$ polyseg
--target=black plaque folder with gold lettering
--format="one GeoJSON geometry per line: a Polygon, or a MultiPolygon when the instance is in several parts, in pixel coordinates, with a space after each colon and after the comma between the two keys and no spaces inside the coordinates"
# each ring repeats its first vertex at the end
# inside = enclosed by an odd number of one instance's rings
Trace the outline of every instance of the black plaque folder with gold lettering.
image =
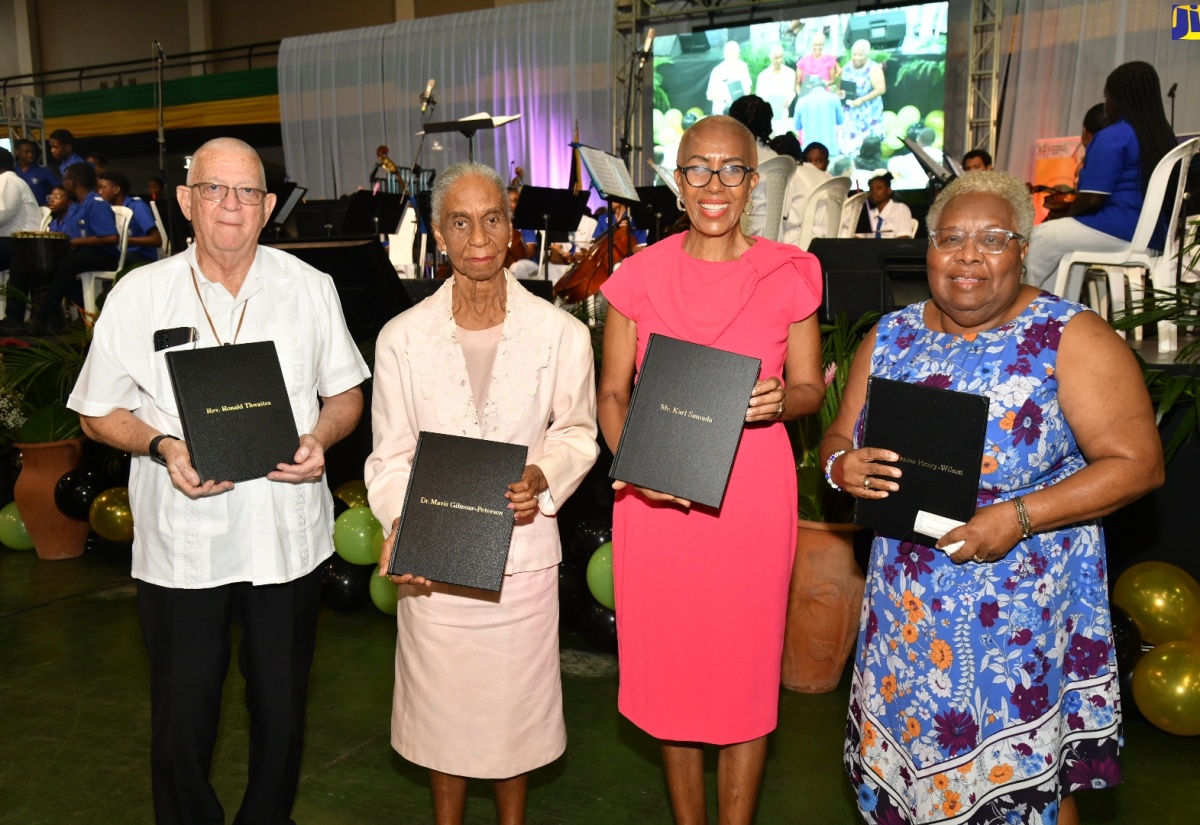
{"type": "Polygon", "coordinates": [[[882,499],[856,499],[854,523],[890,537],[914,541],[932,547],[941,536],[923,532],[917,526],[918,513],[966,523],[975,513],[990,401],[989,397],[871,376],[868,383],[863,446],[888,449],[902,456],[898,464],[903,473],[899,490],[882,499]]]}
{"type": "Polygon", "coordinates": [[[610,477],[715,508],[721,505],[745,422],[749,399],[760,369],[759,359],[654,334],[650,335],[639,376],[635,386],[610,477]]]}
{"type": "Polygon", "coordinates": [[[298,434],[274,341],[166,352],[166,361],[192,463],[202,480],[238,482],[262,477],[275,470],[278,463],[292,463],[298,448],[298,434]]]}
{"type": "Polygon", "coordinates": [[[528,449],[523,445],[427,432],[419,433],[397,537],[388,571],[392,575],[412,574],[440,582],[493,591],[500,591],[513,527],[513,515],[506,495],[509,485],[522,480],[528,449]]]}

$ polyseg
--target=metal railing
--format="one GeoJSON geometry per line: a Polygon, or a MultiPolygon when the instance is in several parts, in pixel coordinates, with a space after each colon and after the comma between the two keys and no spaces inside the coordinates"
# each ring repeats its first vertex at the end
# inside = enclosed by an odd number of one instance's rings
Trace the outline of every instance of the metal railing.
{"type": "MultiPolygon", "coordinates": [[[[15,90],[28,89],[25,94],[42,95],[85,90],[111,84],[117,87],[136,84],[143,81],[152,82],[157,60],[152,56],[144,59],[122,61],[23,74],[0,78],[0,97],[6,97],[15,90]],[[74,86],[70,89],[56,88],[63,86],[74,86]]],[[[205,74],[214,71],[261,68],[272,64],[279,53],[280,40],[247,45],[167,55],[163,63],[164,72],[180,76],[190,76],[192,67],[200,66],[205,74]]]]}

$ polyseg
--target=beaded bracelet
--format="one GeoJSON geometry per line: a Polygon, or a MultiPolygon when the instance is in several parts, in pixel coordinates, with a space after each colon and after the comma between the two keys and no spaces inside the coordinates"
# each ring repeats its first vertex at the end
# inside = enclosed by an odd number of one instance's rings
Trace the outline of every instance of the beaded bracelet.
{"type": "Polygon", "coordinates": [[[824,470],[824,476],[826,481],[830,487],[837,491],[841,491],[843,489],[835,483],[832,478],[832,470],[834,462],[847,452],[844,450],[840,450],[833,453],[826,462],[824,470]]]}
{"type": "Polygon", "coordinates": [[[1032,524],[1022,497],[1017,497],[1012,500],[1016,509],[1022,533],[1022,539],[1028,539],[1032,537],[1033,533],[1032,524]]]}

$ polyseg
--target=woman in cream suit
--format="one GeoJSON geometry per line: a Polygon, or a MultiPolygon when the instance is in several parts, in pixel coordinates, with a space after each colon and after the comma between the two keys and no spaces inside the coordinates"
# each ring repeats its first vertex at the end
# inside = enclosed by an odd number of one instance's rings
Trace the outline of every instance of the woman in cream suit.
{"type": "Polygon", "coordinates": [[[526,291],[502,266],[512,234],[505,185],[494,169],[478,164],[458,164],[441,175],[433,191],[434,234],[454,273],[434,295],[391,321],[378,336],[372,413],[374,448],[364,469],[372,511],[390,531],[380,567],[386,569],[399,522],[418,434],[421,430],[527,445],[528,455],[524,476],[507,491],[515,523],[503,585],[498,594],[400,576],[396,678],[392,718],[392,745],[402,756],[429,769],[436,821],[441,825],[463,822],[468,777],[493,779],[500,823],[523,823],[528,772],[557,758],[565,749],[558,648],[557,564],[562,559],[555,513],[576,488],[598,455],[593,360],[589,332],[579,321],[526,291]]]}

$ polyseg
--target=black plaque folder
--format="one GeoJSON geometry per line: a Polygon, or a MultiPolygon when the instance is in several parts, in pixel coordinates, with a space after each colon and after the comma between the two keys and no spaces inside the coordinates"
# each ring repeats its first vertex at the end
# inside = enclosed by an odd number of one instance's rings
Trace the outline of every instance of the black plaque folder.
{"type": "Polygon", "coordinates": [[[960,523],[968,521],[975,513],[990,401],[989,397],[871,376],[868,381],[866,417],[862,446],[892,450],[902,456],[898,464],[904,474],[899,481],[900,490],[883,499],[856,499],[854,523],[893,538],[914,540],[932,547],[945,531],[922,532],[916,525],[919,512],[960,523]]]}
{"type": "Polygon", "coordinates": [[[513,528],[513,515],[506,495],[509,485],[522,480],[528,449],[522,445],[426,432],[419,433],[397,537],[388,570],[390,575],[412,574],[440,582],[493,591],[500,591],[513,528]]]}
{"type": "Polygon", "coordinates": [[[638,380],[635,386],[610,477],[715,508],[721,505],[741,436],[750,396],[761,365],[757,359],[652,333],[649,339],[638,380]]]}
{"type": "Polygon", "coordinates": [[[275,470],[279,463],[292,463],[298,448],[298,434],[274,341],[261,342],[169,352],[165,357],[192,463],[202,480],[238,482],[262,477],[275,470]]]}

